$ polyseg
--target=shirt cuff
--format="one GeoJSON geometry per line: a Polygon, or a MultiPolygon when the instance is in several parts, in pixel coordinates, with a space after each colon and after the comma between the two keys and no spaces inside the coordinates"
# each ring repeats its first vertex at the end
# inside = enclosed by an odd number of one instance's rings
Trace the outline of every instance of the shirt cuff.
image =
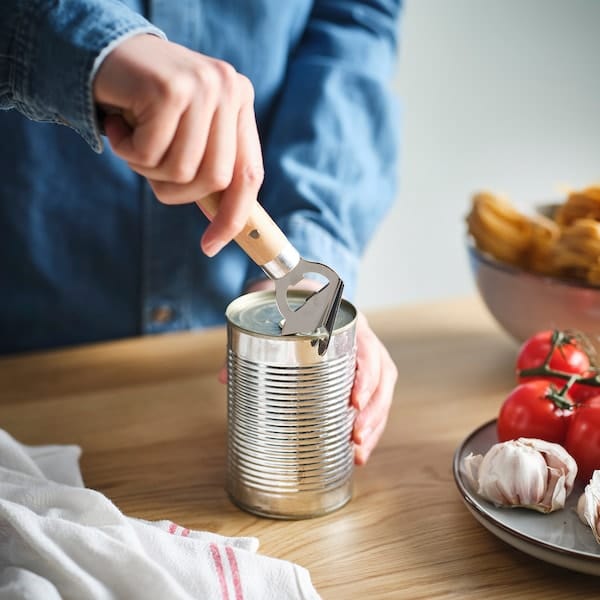
{"type": "Polygon", "coordinates": [[[24,12],[17,38],[27,41],[24,45],[26,69],[18,81],[14,92],[16,108],[32,120],[64,124],[78,132],[94,151],[101,152],[103,145],[92,93],[93,78],[101,64],[111,50],[131,36],[147,33],[165,38],[164,33],[152,25],[143,17],[117,2],[100,3],[84,0],[68,10],[60,7],[45,14],[39,14],[38,3],[32,1],[30,10],[24,12]]]}
{"type": "MultiPolygon", "coordinates": [[[[360,258],[352,253],[339,241],[318,224],[302,215],[296,214],[278,221],[278,225],[291,243],[305,260],[322,263],[333,269],[340,277],[344,284],[344,297],[352,301],[356,293],[357,275],[360,258]]],[[[265,279],[265,274],[259,266],[251,262],[247,272],[245,288],[260,279],[265,279]]]]}

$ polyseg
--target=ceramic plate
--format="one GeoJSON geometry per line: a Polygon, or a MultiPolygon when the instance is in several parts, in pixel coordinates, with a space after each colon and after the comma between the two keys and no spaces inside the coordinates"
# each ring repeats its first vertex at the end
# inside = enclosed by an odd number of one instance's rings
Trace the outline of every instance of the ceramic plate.
{"type": "Polygon", "coordinates": [[[464,502],[470,512],[484,527],[503,541],[524,552],[547,562],[577,571],[600,576],[600,545],[595,541],[591,529],[578,518],[575,508],[583,487],[575,487],[568,499],[564,509],[548,514],[543,514],[527,509],[499,508],[476,495],[461,471],[460,466],[464,457],[470,453],[483,454],[497,441],[496,432],[496,420],[479,427],[467,437],[455,452],[453,464],[453,472],[455,480],[464,502]]]}

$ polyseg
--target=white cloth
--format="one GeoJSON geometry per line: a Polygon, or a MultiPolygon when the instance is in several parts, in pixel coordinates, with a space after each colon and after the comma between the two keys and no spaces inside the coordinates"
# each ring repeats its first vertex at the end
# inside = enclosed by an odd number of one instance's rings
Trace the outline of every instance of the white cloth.
{"type": "Polygon", "coordinates": [[[24,446],[0,429],[0,600],[137,600],[195,600],[199,599],[216,600],[319,600],[307,570],[295,564],[257,554],[258,539],[249,537],[230,538],[207,532],[191,531],[170,521],[149,522],[125,516],[107,497],[96,491],[84,488],[78,461],[81,450],[76,446],[24,446]]]}

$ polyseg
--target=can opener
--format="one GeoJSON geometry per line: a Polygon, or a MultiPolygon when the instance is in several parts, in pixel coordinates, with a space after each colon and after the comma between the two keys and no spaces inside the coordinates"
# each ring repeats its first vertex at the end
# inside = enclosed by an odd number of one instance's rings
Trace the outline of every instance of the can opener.
{"type": "MultiPolygon", "coordinates": [[[[318,354],[323,355],[327,350],[342,296],[344,283],[333,269],[324,264],[303,259],[285,235],[257,201],[254,206],[248,220],[243,229],[234,239],[246,253],[265,273],[275,284],[275,297],[277,306],[283,318],[282,335],[309,334],[316,334],[315,344],[318,344],[318,354]],[[322,287],[307,297],[303,304],[295,308],[290,307],[287,295],[288,289],[298,283],[307,275],[312,273],[320,275],[328,281],[322,287]]],[[[215,193],[198,200],[197,204],[208,218],[212,219],[218,211],[220,199],[220,193],[215,193]]]]}

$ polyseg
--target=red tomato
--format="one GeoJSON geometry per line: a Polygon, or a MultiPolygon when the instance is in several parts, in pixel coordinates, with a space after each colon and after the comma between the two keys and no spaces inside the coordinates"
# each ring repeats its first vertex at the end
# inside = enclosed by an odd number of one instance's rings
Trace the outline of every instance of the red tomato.
{"type": "Polygon", "coordinates": [[[520,383],[536,378],[542,377],[554,382],[556,386],[560,388],[566,384],[568,380],[544,375],[526,376],[521,375],[522,370],[541,367],[552,352],[548,366],[555,370],[573,374],[584,374],[590,370],[590,359],[577,339],[562,332],[557,332],[549,330],[538,333],[524,342],[519,351],[516,364],[517,378],[520,383]],[[565,336],[552,351],[553,338],[556,334],[565,336]]]}
{"type": "Polygon", "coordinates": [[[576,409],[570,420],[565,442],[565,448],[577,462],[578,468],[577,478],[582,482],[588,483],[594,470],[600,469],[600,397],[594,397],[576,409]]]}
{"type": "Polygon", "coordinates": [[[556,387],[546,380],[538,379],[519,384],[509,395],[502,404],[497,421],[497,433],[499,441],[505,441],[521,437],[536,438],[560,444],[564,444],[570,419],[573,413],[571,398],[567,395],[563,398],[554,399],[557,395],[556,387]]]}
{"type": "MultiPolygon", "coordinates": [[[[575,383],[569,390],[569,394],[576,403],[586,403],[590,399],[600,395],[600,387],[593,385],[587,385],[583,383],[575,383]]],[[[591,372],[584,375],[587,377],[593,377],[597,373],[591,372]]]]}

